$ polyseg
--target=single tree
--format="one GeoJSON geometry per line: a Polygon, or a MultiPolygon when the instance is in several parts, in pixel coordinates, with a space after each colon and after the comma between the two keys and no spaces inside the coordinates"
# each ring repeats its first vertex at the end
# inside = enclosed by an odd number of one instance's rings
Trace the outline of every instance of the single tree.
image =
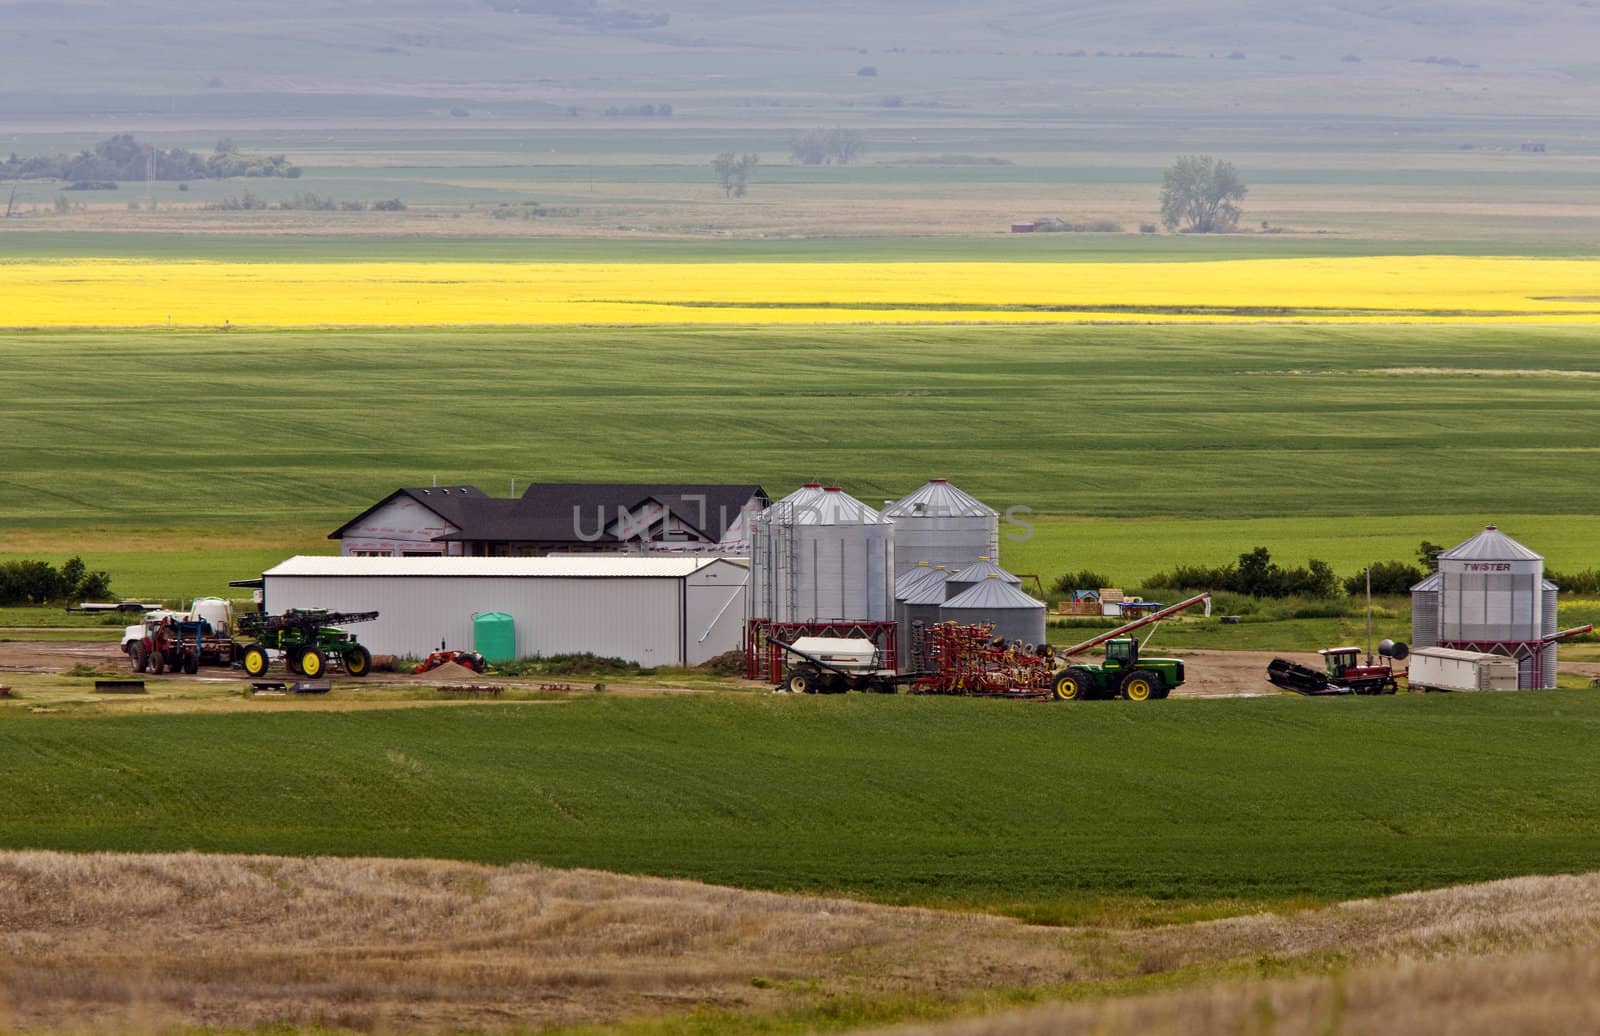
{"type": "Polygon", "coordinates": [[[751,174],[759,161],[758,154],[748,153],[742,156],[736,156],[734,152],[722,152],[712,160],[711,166],[726,196],[735,197],[743,197],[747,192],[747,185],[751,174]]]}
{"type": "Polygon", "coordinates": [[[1238,204],[1248,191],[1231,163],[1206,155],[1181,156],[1165,173],[1161,202],[1162,221],[1169,230],[1181,227],[1185,232],[1204,233],[1229,230],[1235,226],[1240,216],[1238,204]]]}

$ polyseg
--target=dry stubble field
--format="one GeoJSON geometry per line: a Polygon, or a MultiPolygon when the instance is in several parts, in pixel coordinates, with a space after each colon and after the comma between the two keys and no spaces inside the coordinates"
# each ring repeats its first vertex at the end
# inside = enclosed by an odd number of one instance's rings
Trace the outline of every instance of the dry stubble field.
{"type": "Polygon", "coordinates": [[[496,868],[440,861],[5,852],[0,864],[0,1029],[128,1031],[283,1024],[391,1031],[502,1029],[616,1022],[678,1009],[748,1013],[753,1026],[784,1017],[825,1022],[828,1006],[898,997],[923,1000],[922,1017],[953,1017],[1055,994],[1089,1002],[1030,1008],[1011,1016],[907,1030],[922,1033],[1192,1033],[1377,1031],[1503,1033],[1583,1031],[1600,1021],[1600,876],[1531,877],[1308,910],[1135,930],[1044,928],[991,917],[740,891],[696,884],[526,865],[496,868]]]}

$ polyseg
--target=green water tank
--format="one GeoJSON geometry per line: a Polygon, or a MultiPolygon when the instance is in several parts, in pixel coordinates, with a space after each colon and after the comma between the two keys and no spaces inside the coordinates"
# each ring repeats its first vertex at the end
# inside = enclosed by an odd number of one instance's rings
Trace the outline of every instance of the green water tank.
{"type": "Polygon", "coordinates": [[[516,641],[513,615],[501,612],[475,613],[474,620],[474,650],[492,664],[510,662],[516,659],[516,641]]]}

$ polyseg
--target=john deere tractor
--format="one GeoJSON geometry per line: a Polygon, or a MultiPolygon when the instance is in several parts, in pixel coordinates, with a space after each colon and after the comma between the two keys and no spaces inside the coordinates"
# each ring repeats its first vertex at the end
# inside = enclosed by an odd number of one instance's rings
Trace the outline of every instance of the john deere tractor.
{"type": "Polygon", "coordinates": [[[1056,673],[1052,683],[1053,698],[1064,701],[1121,697],[1132,702],[1166,698],[1171,690],[1185,681],[1183,660],[1168,658],[1140,658],[1138,638],[1120,637],[1105,641],[1105,655],[1102,664],[1074,664],[1056,673]]]}

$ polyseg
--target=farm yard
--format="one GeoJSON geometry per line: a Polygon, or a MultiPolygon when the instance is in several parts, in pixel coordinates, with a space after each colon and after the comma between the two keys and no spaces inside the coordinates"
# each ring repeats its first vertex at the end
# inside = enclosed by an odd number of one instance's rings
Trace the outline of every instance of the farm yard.
{"type": "MultiPolygon", "coordinates": [[[[1071,17],[1017,5],[864,6],[845,32],[777,5],[576,5],[561,19],[530,5],[249,5],[205,19],[161,1],[80,20],[25,4],[11,21],[0,184],[0,577],[26,562],[107,574],[111,599],[185,607],[204,594],[279,612],[294,556],[308,588],[408,580],[405,557],[363,557],[331,534],[402,488],[476,487],[507,515],[536,484],[753,485],[774,500],[815,490],[876,510],[946,477],[997,513],[998,564],[1044,625],[991,653],[1062,650],[1121,624],[1084,589],[1172,603],[1207,588],[1211,604],[1131,632],[1147,664],[1182,659],[1168,700],[993,700],[942,693],[777,693],[729,651],[702,668],[682,662],[717,622],[674,620],[682,653],[659,665],[575,653],[416,673],[407,654],[311,680],[291,669],[130,672],[122,613],[67,613],[64,600],[0,605],[0,1031],[279,1034],[499,1032],[568,1036],[717,1036],[738,1033],[1528,1033],[1598,1029],[1600,636],[1564,639],[1552,690],[1303,697],[1267,682],[1274,659],[1322,670],[1321,647],[1406,639],[1430,616],[1425,594],[1359,591],[1366,566],[1428,564],[1427,548],[1511,536],[1532,634],[1600,621],[1600,209],[1591,14],[1499,3],[1489,24],[1426,4],[1329,18],[1185,8],[1182,46],[1150,37],[1155,7],[1071,17]],[[1230,160],[1250,187],[1229,233],[1192,233],[1162,220],[1159,192],[1176,157],[1204,153],[1230,160]],[[1325,561],[1331,583],[1278,597],[1209,584],[1264,547],[1283,570],[1325,561]],[[164,177],[167,149],[213,150],[275,175],[164,177]],[[107,148],[131,153],[144,178],[25,174],[35,159],[86,169],[107,148]],[[805,134],[853,138],[860,152],[809,161],[805,134]],[[750,156],[737,194],[712,163],[750,156]]],[[[449,542],[488,568],[520,552],[516,535],[464,533],[449,542]]],[[[448,571],[406,590],[441,609],[448,571]]],[[[377,620],[349,629],[378,651],[377,620]]],[[[315,601],[362,614],[377,602],[315,601]]]]}

